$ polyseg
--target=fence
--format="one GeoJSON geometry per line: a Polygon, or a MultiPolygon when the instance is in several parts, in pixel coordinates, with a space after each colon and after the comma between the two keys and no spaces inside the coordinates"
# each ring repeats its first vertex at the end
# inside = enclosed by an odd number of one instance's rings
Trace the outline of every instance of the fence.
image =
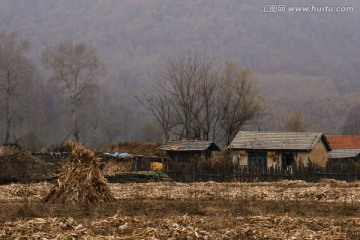
{"type": "Polygon", "coordinates": [[[243,182],[277,181],[282,180],[302,180],[310,182],[316,182],[324,178],[328,178],[345,181],[351,181],[360,180],[360,174],[359,167],[355,162],[350,162],[345,165],[329,164],[325,169],[310,163],[308,166],[298,166],[294,165],[289,169],[284,169],[271,167],[267,168],[259,167],[237,166],[230,164],[225,164],[213,166],[205,163],[197,163],[187,166],[169,171],[164,172],[175,181],[182,182],[216,181],[217,182],[232,182],[236,181],[243,182]]]}

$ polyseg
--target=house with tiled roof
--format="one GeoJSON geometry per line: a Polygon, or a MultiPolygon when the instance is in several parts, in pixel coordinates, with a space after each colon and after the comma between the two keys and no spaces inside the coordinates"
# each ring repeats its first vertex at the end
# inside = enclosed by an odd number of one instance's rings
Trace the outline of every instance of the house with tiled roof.
{"type": "Polygon", "coordinates": [[[360,160],[360,136],[338,135],[327,135],[327,138],[332,148],[332,150],[328,155],[329,159],[355,159],[360,160]]]}
{"type": "Polygon", "coordinates": [[[233,154],[233,162],[242,166],[259,166],[264,168],[268,167],[277,167],[283,169],[291,168],[295,164],[301,164],[305,166],[310,162],[319,166],[325,167],[327,162],[327,155],[331,148],[324,134],[316,132],[277,132],[255,131],[239,131],[229,146],[233,154]]]}
{"type": "Polygon", "coordinates": [[[327,135],[327,138],[329,142],[333,149],[360,149],[360,136],[342,135],[327,135]]]}

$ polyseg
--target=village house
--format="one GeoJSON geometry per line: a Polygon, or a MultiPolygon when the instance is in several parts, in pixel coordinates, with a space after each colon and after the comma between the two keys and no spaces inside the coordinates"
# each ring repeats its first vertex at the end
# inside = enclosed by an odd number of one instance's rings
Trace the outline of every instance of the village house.
{"type": "Polygon", "coordinates": [[[342,152],[346,152],[343,150],[351,150],[348,152],[355,152],[356,150],[360,151],[360,136],[340,135],[327,135],[327,139],[329,142],[332,148],[332,151],[333,153],[337,151],[338,150],[342,150],[342,152]]]}
{"type": "Polygon", "coordinates": [[[185,140],[179,140],[177,141],[169,141],[163,144],[158,148],[161,150],[166,151],[174,166],[184,165],[188,165],[192,164],[193,160],[202,157],[206,160],[210,159],[210,158],[214,151],[220,151],[220,149],[214,142],[210,141],[185,140]]]}
{"type": "Polygon", "coordinates": [[[327,138],[332,148],[332,151],[328,153],[329,165],[331,167],[338,167],[343,168],[345,167],[352,168],[354,163],[360,163],[360,136],[355,136],[333,135],[328,135],[327,138]]]}
{"type": "Polygon", "coordinates": [[[327,155],[331,148],[324,134],[323,133],[309,132],[280,132],[246,131],[239,131],[231,143],[229,147],[232,151],[234,163],[240,166],[244,166],[266,168],[273,167],[291,171],[291,170],[295,162],[297,165],[303,164],[305,167],[310,162],[321,167],[326,167],[327,159],[327,155]]]}

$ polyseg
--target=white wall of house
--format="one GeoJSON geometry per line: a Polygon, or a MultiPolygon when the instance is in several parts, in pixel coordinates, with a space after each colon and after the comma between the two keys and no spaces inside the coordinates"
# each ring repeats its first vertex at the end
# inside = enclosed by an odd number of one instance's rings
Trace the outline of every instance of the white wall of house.
{"type": "Polygon", "coordinates": [[[267,152],[267,167],[272,167],[276,168],[277,167],[281,167],[281,160],[279,155],[280,155],[279,153],[274,151],[269,151],[271,152],[267,152]]]}
{"type": "Polygon", "coordinates": [[[247,166],[248,164],[248,159],[246,151],[236,150],[233,153],[233,162],[235,165],[242,166],[247,166]]]}

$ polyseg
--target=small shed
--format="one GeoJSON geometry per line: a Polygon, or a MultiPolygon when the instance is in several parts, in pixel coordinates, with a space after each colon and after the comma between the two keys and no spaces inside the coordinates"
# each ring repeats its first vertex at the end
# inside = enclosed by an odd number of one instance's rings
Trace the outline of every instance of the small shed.
{"type": "Polygon", "coordinates": [[[328,157],[329,161],[333,159],[353,159],[360,160],[360,149],[333,149],[332,151],[328,153],[328,157]]]}
{"type": "Polygon", "coordinates": [[[163,144],[158,148],[161,150],[166,151],[169,157],[174,164],[182,164],[186,165],[191,163],[195,159],[200,157],[204,157],[206,161],[210,158],[214,151],[220,151],[220,149],[214,142],[210,141],[185,140],[180,140],[178,141],[169,141],[163,144]]]}
{"type": "Polygon", "coordinates": [[[360,149],[360,136],[342,135],[327,135],[327,138],[333,150],[342,149],[360,149]]]}
{"type": "Polygon", "coordinates": [[[322,167],[326,167],[327,159],[327,154],[331,149],[331,148],[324,134],[315,132],[279,132],[245,131],[239,131],[229,146],[233,155],[233,162],[241,166],[259,167],[264,168],[274,167],[291,171],[294,163],[299,164],[307,165],[310,161],[315,164],[322,167]]]}
{"type": "Polygon", "coordinates": [[[353,171],[355,167],[360,165],[360,136],[333,135],[329,135],[327,138],[332,148],[332,151],[328,153],[328,168],[332,171],[338,170],[345,171],[353,171]]]}

